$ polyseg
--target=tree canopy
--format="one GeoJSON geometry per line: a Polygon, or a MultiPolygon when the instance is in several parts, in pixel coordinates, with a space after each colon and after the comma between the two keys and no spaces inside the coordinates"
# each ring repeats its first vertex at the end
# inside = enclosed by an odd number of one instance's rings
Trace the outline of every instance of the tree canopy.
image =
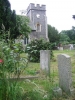
{"type": "Polygon", "coordinates": [[[69,30],[64,30],[60,32],[60,40],[63,38],[63,41],[66,41],[70,43],[75,43],[74,40],[75,42],[75,30],[73,29],[69,30]],[[64,36],[65,37],[63,37],[63,36],[64,36]]]}
{"type": "Polygon", "coordinates": [[[60,38],[59,42],[63,44],[65,44],[69,43],[70,39],[68,35],[64,33],[66,32],[65,31],[61,31],[59,35],[60,37],[60,38]]]}
{"type": "Polygon", "coordinates": [[[58,30],[54,27],[53,27],[50,25],[48,25],[48,37],[50,42],[53,43],[59,41],[59,35],[58,30]]]}
{"type": "Polygon", "coordinates": [[[10,24],[11,16],[11,12],[12,14],[10,2],[7,0],[0,0],[0,30],[2,28],[2,24],[4,24],[5,28],[5,30],[8,30],[11,23],[10,24]]]}
{"type": "Polygon", "coordinates": [[[12,12],[11,7],[11,5],[9,1],[10,0],[0,0],[0,34],[2,34],[2,29],[4,26],[4,30],[7,34],[7,31],[11,30],[10,31],[10,38],[12,39],[17,37],[18,35],[23,34],[27,36],[28,32],[30,32],[30,29],[28,25],[29,22],[27,18],[25,17],[20,16],[16,15],[16,13],[14,9],[12,12]]]}
{"type": "Polygon", "coordinates": [[[16,24],[18,29],[20,33],[21,35],[21,33],[27,37],[28,37],[28,33],[29,34],[31,30],[29,26],[29,20],[26,16],[18,15],[17,14],[16,19],[17,23],[16,24]]]}

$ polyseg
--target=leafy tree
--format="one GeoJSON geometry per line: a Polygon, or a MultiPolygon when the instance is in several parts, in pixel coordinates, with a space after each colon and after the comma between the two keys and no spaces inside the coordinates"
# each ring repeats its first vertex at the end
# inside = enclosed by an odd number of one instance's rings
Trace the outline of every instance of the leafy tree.
{"type": "Polygon", "coordinates": [[[19,34],[18,28],[16,26],[16,13],[14,9],[11,14],[11,15],[10,28],[10,38],[13,39],[11,38],[16,38],[19,34]]]}
{"type": "Polygon", "coordinates": [[[70,39],[69,36],[64,32],[66,31],[61,31],[59,35],[60,37],[60,43],[65,44],[69,43],[70,39]]]}
{"type": "Polygon", "coordinates": [[[69,37],[71,41],[74,40],[75,40],[75,31],[71,30],[68,30],[66,33],[69,37]]]}
{"type": "Polygon", "coordinates": [[[31,30],[29,26],[29,19],[25,16],[17,15],[16,20],[17,21],[16,24],[20,34],[22,34],[26,36],[27,37],[28,37],[28,33],[29,34],[31,30]]]}
{"type": "MultiPolygon", "coordinates": [[[[8,33],[7,32],[10,28],[10,37],[13,38],[13,35],[11,34],[15,34],[16,20],[16,14],[14,10],[12,12],[10,2],[7,0],[0,0],[0,32],[1,34],[5,33],[6,32],[6,34],[8,33]],[[4,30],[5,32],[3,32],[2,29],[4,30]],[[4,27],[4,28],[3,29],[3,27],[4,27]]],[[[5,38],[7,39],[8,37],[8,36],[5,38]]]]}
{"type": "Polygon", "coordinates": [[[48,25],[48,34],[49,40],[51,43],[55,43],[55,42],[59,41],[59,34],[57,29],[54,29],[56,28],[51,26],[51,25],[48,25]]]}
{"type": "Polygon", "coordinates": [[[69,30],[65,30],[59,33],[62,33],[68,36],[69,38],[69,42],[75,41],[75,30],[73,29],[69,30]]]}
{"type": "MultiPolygon", "coordinates": [[[[12,12],[10,2],[7,0],[0,0],[0,34],[6,33],[4,34],[8,35],[7,34],[10,29],[10,38],[13,39],[20,35],[21,34],[23,34],[27,36],[30,31],[30,29],[28,25],[29,21],[27,18],[28,17],[20,16],[16,15],[16,13],[14,9],[12,12]],[[2,30],[2,29],[5,31],[4,33],[2,30]]],[[[7,35],[6,40],[8,37],[7,35]]]]}
{"type": "Polygon", "coordinates": [[[5,28],[5,30],[8,30],[9,29],[11,17],[10,18],[11,14],[11,6],[9,1],[7,0],[0,0],[0,30],[2,26],[2,22],[4,24],[5,28]]]}

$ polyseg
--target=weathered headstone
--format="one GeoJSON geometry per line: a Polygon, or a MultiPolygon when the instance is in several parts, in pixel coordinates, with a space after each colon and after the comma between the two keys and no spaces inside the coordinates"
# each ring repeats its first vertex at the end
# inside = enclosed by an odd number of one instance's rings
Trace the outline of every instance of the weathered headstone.
{"type": "Polygon", "coordinates": [[[59,87],[57,87],[53,89],[53,91],[54,95],[58,97],[62,96],[62,89],[59,87]]]}
{"type": "Polygon", "coordinates": [[[40,66],[43,71],[48,75],[50,75],[50,50],[41,50],[40,53],[40,66]]]}
{"type": "Polygon", "coordinates": [[[59,50],[63,50],[63,47],[59,47],[59,50]]]}
{"type": "Polygon", "coordinates": [[[70,50],[73,50],[74,49],[73,44],[69,44],[70,46],[70,50]]]}
{"type": "Polygon", "coordinates": [[[66,93],[71,94],[71,91],[70,91],[72,87],[72,83],[71,70],[71,57],[65,54],[62,54],[58,55],[58,64],[59,78],[59,84],[60,88],[66,92],[66,93]]]}

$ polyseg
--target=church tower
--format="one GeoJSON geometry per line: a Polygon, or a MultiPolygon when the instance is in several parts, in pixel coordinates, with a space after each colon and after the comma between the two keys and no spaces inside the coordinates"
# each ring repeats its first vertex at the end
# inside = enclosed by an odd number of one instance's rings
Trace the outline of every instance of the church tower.
{"type": "Polygon", "coordinates": [[[32,31],[31,32],[29,38],[29,42],[33,40],[34,39],[43,39],[47,41],[48,41],[48,33],[47,29],[48,31],[47,27],[47,23],[46,10],[46,5],[38,5],[40,4],[35,5],[34,3],[30,3],[30,4],[27,9],[27,16],[29,17],[30,21],[30,26],[32,31]]]}

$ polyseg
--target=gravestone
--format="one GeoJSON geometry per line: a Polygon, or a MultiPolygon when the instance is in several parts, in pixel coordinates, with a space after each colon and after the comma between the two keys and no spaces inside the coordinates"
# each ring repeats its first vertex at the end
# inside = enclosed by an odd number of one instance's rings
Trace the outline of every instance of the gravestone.
{"type": "Polygon", "coordinates": [[[25,49],[24,39],[15,39],[15,43],[21,43],[22,45],[24,51],[25,49]]]}
{"type": "Polygon", "coordinates": [[[59,78],[59,85],[62,90],[64,90],[67,94],[71,94],[72,87],[72,83],[71,72],[71,57],[65,54],[62,54],[58,55],[58,64],[59,78]]]}
{"type": "Polygon", "coordinates": [[[42,71],[43,71],[48,75],[50,75],[50,50],[40,50],[40,66],[42,71]]]}
{"type": "Polygon", "coordinates": [[[59,47],[59,50],[63,50],[63,47],[59,47]]]}
{"type": "Polygon", "coordinates": [[[74,49],[73,44],[69,44],[70,46],[70,50],[73,50],[74,49]]]}
{"type": "Polygon", "coordinates": [[[54,95],[58,97],[62,96],[62,89],[59,87],[57,87],[53,89],[53,91],[54,95]]]}

